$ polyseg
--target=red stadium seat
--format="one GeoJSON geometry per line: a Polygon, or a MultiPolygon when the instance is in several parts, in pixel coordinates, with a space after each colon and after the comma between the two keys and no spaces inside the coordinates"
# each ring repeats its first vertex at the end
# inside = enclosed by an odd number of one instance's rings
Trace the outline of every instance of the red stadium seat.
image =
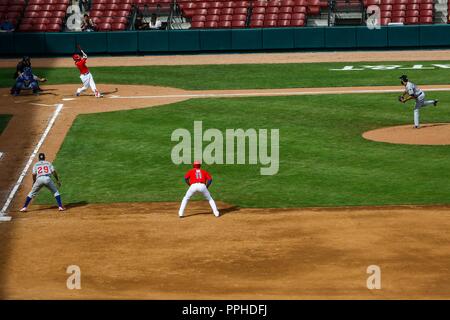
{"type": "Polygon", "coordinates": [[[404,5],[408,4],[408,0],[394,0],[394,4],[404,4],[404,5]]]}
{"type": "Polygon", "coordinates": [[[234,16],[231,15],[220,15],[219,18],[220,16],[219,20],[222,21],[232,21],[232,17],[234,16]]]}
{"type": "Polygon", "coordinates": [[[67,14],[63,11],[50,11],[50,15],[49,13],[48,17],[59,18],[64,18],[66,15],[67,14]]]}
{"type": "Polygon", "coordinates": [[[433,24],[433,18],[428,16],[424,17],[419,17],[419,20],[420,24],[433,24]]]}
{"type": "Polygon", "coordinates": [[[106,9],[106,5],[104,4],[95,4],[91,6],[91,10],[97,11],[101,11],[106,9]]]}
{"type": "Polygon", "coordinates": [[[391,5],[381,5],[380,7],[380,11],[391,11],[393,6],[391,5]]]}
{"type": "Polygon", "coordinates": [[[16,19],[18,19],[21,15],[21,13],[19,12],[8,12],[3,16],[9,20],[16,19]]]}
{"type": "Polygon", "coordinates": [[[405,20],[405,24],[418,24],[419,22],[419,17],[415,16],[407,16],[405,20]]]}
{"type": "Polygon", "coordinates": [[[391,19],[389,18],[381,18],[380,20],[380,24],[383,25],[388,25],[391,21],[391,19]]]}
{"type": "Polygon", "coordinates": [[[111,29],[111,24],[109,23],[102,23],[98,25],[98,30],[101,31],[110,31],[111,29]]]}
{"type": "Polygon", "coordinates": [[[209,28],[213,29],[214,28],[218,28],[218,22],[216,21],[209,21],[205,22],[204,26],[205,28],[209,28]]]}
{"type": "Polygon", "coordinates": [[[434,8],[433,4],[420,4],[419,6],[420,10],[433,10],[434,8]]]}
{"type": "Polygon", "coordinates": [[[232,16],[232,20],[235,21],[245,21],[246,19],[246,15],[240,14],[235,14],[232,16]]]}
{"type": "Polygon", "coordinates": [[[122,31],[126,29],[126,25],[123,23],[115,23],[111,24],[111,29],[114,31],[122,31]]]}
{"type": "Polygon", "coordinates": [[[282,7],[290,7],[294,6],[294,1],[292,0],[281,0],[280,5],[282,7]]]}
{"type": "Polygon", "coordinates": [[[271,7],[279,7],[280,5],[280,1],[278,0],[271,0],[268,2],[268,6],[271,7]]]}
{"type": "Polygon", "coordinates": [[[26,24],[22,23],[21,25],[20,23],[19,30],[19,31],[26,32],[27,32],[31,31],[33,26],[30,24],[26,24]]]}
{"type": "Polygon", "coordinates": [[[220,14],[223,15],[232,15],[234,11],[234,9],[232,8],[222,8],[220,14]]]}
{"type": "Polygon", "coordinates": [[[266,27],[276,27],[277,25],[277,21],[275,20],[264,20],[264,22],[263,26],[266,27]]]}
{"type": "Polygon", "coordinates": [[[393,4],[392,11],[402,11],[406,10],[406,5],[402,4],[395,4],[394,6],[393,4]]]}
{"type": "Polygon", "coordinates": [[[199,2],[197,3],[196,4],[196,9],[205,9],[209,8],[209,3],[207,2],[199,2]]]}
{"type": "Polygon", "coordinates": [[[49,32],[60,32],[61,30],[61,25],[57,24],[50,24],[46,25],[46,31],[49,32]]]}
{"type": "Polygon", "coordinates": [[[269,7],[266,9],[266,13],[270,14],[274,14],[275,12],[275,14],[279,12],[279,8],[277,7],[269,7]]]}
{"type": "Polygon", "coordinates": [[[406,8],[408,10],[418,10],[420,9],[420,5],[418,4],[408,4],[406,8]]]}
{"type": "Polygon", "coordinates": [[[387,4],[392,5],[394,4],[394,0],[382,0],[381,4],[384,5],[389,5],[387,4]]]}
{"type": "Polygon", "coordinates": [[[112,11],[119,10],[119,5],[117,4],[106,4],[105,7],[106,10],[112,11]]]}
{"type": "Polygon", "coordinates": [[[125,17],[114,17],[113,19],[113,23],[121,23],[126,24],[128,23],[128,19],[125,17]]]}
{"type": "Polygon", "coordinates": [[[232,24],[232,22],[230,21],[220,21],[218,25],[218,28],[231,28],[232,24]]]}
{"type": "Polygon", "coordinates": [[[100,18],[99,19],[99,23],[102,24],[102,23],[105,24],[105,23],[112,24],[114,22],[114,18],[112,17],[102,17],[100,18]]]}
{"type": "Polygon", "coordinates": [[[290,27],[291,25],[291,21],[289,20],[278,20],[277,25],[279,27],[290,27]]]}
{"type": "Polygon", "coordinates": [[[207,13],[207,9],[195,9],[194,14],[195,15],[206,15],[207,13]]]}
{"type": "Polygon", "coordinates": [[[251,21],[256,20],[264,20],[265,15],[263,14],[252,14],[251,19],[251,21]]]}
{"type": "Polygon", "coordinates": [[[24,7],[19,5],[10,5],[7,10],[9,11],[7,12],[22,12],[24,7]]]}
{"type": "Polygon", "coordinates": [[[406,16],[406,12],[404,11],[392,11],[392,18],[400,17],[404,17],[406,16]]]}
{"type": "Polygon", "coordinates": [[[207,16],[206,17],[206,21],[217,21],[215,22],[219,21],[219,15],[209,15],[207,16]]]}
{"type": "Polygon", "coordinates": [[[294,13],[293,15],[292,13],[291,19],[294,20],[305,20],[306,17],[304,13],[294,13]]]}
{"type": "Polygon", "coordinates": [[[256,7],[258,8],[253,8],[252,13],[253,14],[264,14],[266,10],[266,8],[264,7],[256,7]]]}
{"type": "Polygon", "coordinates": [[[420,16],[423,17],[433,17],[433,10],[420,10],[419,13],[420,16]]]}
{"type": "Polygon", "coordinates": [[[223,2],[223,8],[235,8],[236,6],[235,2],[233,1],[225,1],[227,2],[223,2]]]}
{"type": "Polygon", "coordinates": [[[392,16],[392,11],[382,11],[380,14],[381,18],[391,18],[392,16]]]}
{"type": "Polygon", "coordinates": [[[221,9],[217,8],[212,8],[214,9],[208,9],[207,12],[208,15],[220,15],[220,13],[221,9]]]}
{"type": "Polygon", "coordinates": [[[278,16],[277,14],[266,14],[264,20],[277,20],[278,16]]]}
{"type": "Polygon", "coordinates": [[[216,2],[211,2],[209,8],[222,8],[223,6],[222,2],[214,1],[216,2]]]}
{"type": "Polygon", "coordinates": [[[308,8],[307,6],[307,11],[308,11],[310,15],[319,15],[320,13],[320,7],[318,6],[309,6],[308,8]]]}
{"type": "Polygon", "coordinates": [[[304,6],[297,6],[293,8],[293,12],[296,13],[305,13],[306,15],[307,10],[308,9],[304,6]]]}
{"type": "Polygon", "coordinates": [[[237,1],[236,4],[236,8],[248,8],[249,6],[250,5],[248,1],[237,1]]]}
{"type": "Polygon", "coordinates": [[[32,26],[32,31],[43,32],[47,31],[46,30],[46,25],[44,24],[36,24],[32,26]]]}
{"type": "Polygon", "coordinates": [[[245,28],[246,26],[246,22],[241,20],[234,20],[236,21],[232,21],[232,28],[245,28]]]}
{"type": "Polygon", "coordinates": [[[206,17],[203,15],[196,15],[192,17],[192,22],[202,22],[206,21],[206,17]]]}
{"type": "Polygon", "coordinates": [[[418,17],[419,15],[419,11],[417,10],[407,10],[406,13],[406,17],[418,17]]]}
{"type": "Polygon", "coordinates": [[[247,13],[248,8],[247,10],[247,8],[239,7],[234,9],[234,14],[241,14],[246,15],[247,13]]]}
{"type": "Polygon", "coordinates": [[[293,12],[293,8],[291,7],[280,7],[279,13],[291,13],[293,12]]]}
{"type": "Polygon", "coordinates": [[[392,23],[403,23],[405,22],[405,18],[403,17],[392,17],[391,20],[392,23]]]}
{"type": "Polygon", "coordinates": [[[255,2],[254,1],[253,6],[254,8],[261,7],[267,7],[268,4],[267,1],[263,0],[259,0],[255,2]]]}
{"type": "Polygon", "coordinates": [[[299,20],[291,20],[291,24],[290,22],[291,27],[301,27],[305,26],[305,20],[301,19],[299,20]]]}
{"type": "Polygon", "coordinates": [[[204,28],[204,22],[202,21],[195,21],[197,22],[193,22],[191,25],[191,28],[194,29],[199,29],[204,28]]]}
{"type": "Polygon", "coordinates": [[[375,5],[381,5],[381,0],[367,0],[366,4],[365,4],[366,6],[375,5]]]}
{"type": "Polygon", "coordinates": [[[294,6],[307,6],[307,1],[305,0],[294,0],[294,6]]]}
{"type": "Polygon", "coordinates": [[[62,22],[62,18],[57,18],[59,17],[54,18],[53,17],[49,18],[45,18],[48,19],[48,23],[53,24],[60,24],[61,26],[62,22]]]}
{"type": "Polygon", "coordinates": [[[263,26],[263,22],[264,24],[263,20],[252,20],[250,23],[250,27],[253,28],[262,28],[263,26]]]}
{"type": "Polygon", "coordinates": [[[292,15],[288,13],[282,13],[284,14],[279,14],[278,16],[278,20],[291,20],[291,17],[292,15]]]}

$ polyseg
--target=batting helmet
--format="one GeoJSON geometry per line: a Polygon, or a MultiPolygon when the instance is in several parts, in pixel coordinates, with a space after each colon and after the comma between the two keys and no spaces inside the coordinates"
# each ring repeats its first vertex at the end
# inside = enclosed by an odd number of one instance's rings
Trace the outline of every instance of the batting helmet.
{"type": "Polygon", "coordinates": [[[200,168],[201,166],[201,162],[197,160],[196,159],[193,163],[193,167],[196,168],[200,168]]]}
{"type": "Polygon", "coordinates": [[[402,75],[402,76],[398,78],[404,82],[408,82],[408,79],[406,75],[402,75]]]}
{"type": "Polygon", "coordinates": [[[81,59],[80,55],[76,54],[73,54],[72,59],[73,57],[73,60],[77,61],[81,59]]]}
{"type": "Polygon", "coordinates": [[[45,160],[45,154],[43,153],[39,153],[39,157],[38,155],[39,159],[40,160],[42,161],[45,160]]]}

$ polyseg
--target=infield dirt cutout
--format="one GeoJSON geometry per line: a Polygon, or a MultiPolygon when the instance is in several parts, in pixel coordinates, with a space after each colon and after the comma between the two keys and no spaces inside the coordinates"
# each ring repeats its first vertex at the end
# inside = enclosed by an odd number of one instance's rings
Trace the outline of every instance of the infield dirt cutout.
{"type": "MultiPolygon", "coordinates": [[[[243,209],[218,201],[219,209],[225,214],[219,218],[213,217],[206,202],[193,202],[188,205],[187,218],[180,220],[177,215],[178,203],[120,203],[104,204],[70,203],[65,214],[59,214],[53,206],[32,206],[27,214],[16,213],[33,182],[28,174],[11,208],[12,222],[0,224],[0,298],[60,299],[79,298],[227,299],[370,298],[450,298],[450,283],[446,281],[450,267],[449,250],[450,206],[411,206],[344,208],[243,209]],[[367,290],[367,268],[370,264],[380,266],[382,273],[382,290],[367,290]],[[70,265],[78,265],[81,270],[81,290],[68,290],[66,268],[70,265]]],[[[54,159],[70,127],[78,114],[151,107],[198,97],[344,93],[348,91],[396,90],[400,87],[275,89],[267,90],[187,91],[178,89],[146,86],[119,86],[98,84],[101,91],[107,93],[103,99],[86,96],[74,98],[75,85],[45,86],[46,92],[38,97],[27,95],[12,98],[6,89],[0,89],[2,113],[14,115],[0,138],[0,148],[5,154],[0,164],[1,172],[7,172],[0,180],[2,202],[40,136],[58,103],[65,104],[41,151],[45,152],[50,160],[54,159]]],[[[430,126],[429,130],[449,130],[447,126],[430,126]]],[[[428,86],[437,89],[448,89],[448,86],[428,86]]],[[[427,126],[417,132],[426,132],[427,126]]]]}

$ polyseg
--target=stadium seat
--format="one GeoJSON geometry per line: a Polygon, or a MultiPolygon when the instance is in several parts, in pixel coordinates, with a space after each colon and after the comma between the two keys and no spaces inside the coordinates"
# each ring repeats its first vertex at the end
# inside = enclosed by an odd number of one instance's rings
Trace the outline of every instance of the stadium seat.
{"type": "Polygon", "coordinates": [[[305,13],[306,15],[307,10],[305,6],[297,6],[293,8],[293,12],[296,13],[305,13]]]}
{"type": "Polygon", "coordinates": [[[225,1],[227,2],[223,2],[223,8],[235,8],[236,6],[234,1],[225,1]]]}
{"type": "Polygon", "coordinates": [[[292,15],[288,13],[283,13],[278,15],[278,20],[291,20],[291,17],[292,15]]]}
{"type": "Polygon", "coordinates": [[[204,27],[207,28],[218,28],[218,22],[216,21],[207,21],[206,23],[205,21],[204,27]]]}
{"type": "Polygon", "coordinates": [[[240,14],[235,14],[232,16],[232,20],[235,21],[245,21],[246,19],[246,15],[240,14]]]}
{"type": "Polygon", "coordinates": [[[220,22],[225,21],[232,21],[233,16],[231,15],[220,15],[219,18],[220,16],[219,20],[220,22]]]}
{"type": "Polygon", "coordinates": [[[275,20],[264,20],[264,22],[263,26],[266,27],[276,27],[277,25],[277,21],[275,20]]]}
{"type": "Polygon", "coordinates": [[[391,18],[392,16],[392,11],[382,11],[380,14],[381,18],[391,18]]]}
{"type": "Polygon", "coordinates": [[[206,21],[213,21],[218,22],[219,20],[219,15],[209,15],[207,16],[206,17],[206,21]]]}
{"type": "Polygon", "coordinates": [[[380,7],[380,11],[391,11],[393,6],[391,5],[381,5],[380,7]]]}
{"type": "Polygon", "coordinates": [[[253,8],[252,13],[253,14],[264,14],[266,12],[266,8],[264,7],[256,7],[258,8],[253,8]]]}
{"type": "Polygon", "coordinates": [[[294,6],[302,6],[306,7],[307,5],[307,1],[305,0],[294,0],[294,6]]]}
{"type": "Polygon", "coordinates": [[[246,22],[242,20],[235,20],[233,21],[232,22],[232,28],[245,28],[246,26],[246,22]]]}
{"type": "Polygon", "coordinates": [[[290,23],[292,27],[300,27],[305,26],[305,20],[301,19],[299,20],[291,20],[291,23],[290,23]]]}
{"type": "Polygon", "coordinates": [[[406,8],[408,10],[420,10],[420,5],[418,4],[408,4],[406,8]]]}
{"type": "Polygon", "coordinates": [[[394,4],[392,8],[392,11],[402,11],[406,10],[406,5],[404,4],[394,4]]]}
{"type": "Polygon", "coordinates": [[[102,23],[98,25],[98,30],[101,31],[110,31],[111,29],[111,24],[109,23],[102,23]]]}
{"type": "Polygon", "coordinates": [[[277,7],[269,7],[266,9],[266,13],[270,14],[274,13],[278,13],[279,12],[279,8],[277,7]]]}
{"type": "Polygon", "coordinates": [[[230,21],[220,21],[218,25],[219,28],[231,28],[232,22],[230,21]]]}
{"type": "Polygon", "coordinates": [[[192,17],[192,22],[202,22],[206,21],[206,17],[203,15],[196,15],[192,17]]]}
{"type": "Polygon", "coordinates": [[[383,25],[388,25],[391,21],[391,19],[389,18],[381,18],[380,20],[380,24],[383,25]]]}
{"type": "Polygon", "coordinates": [[[419,12],[419,16],[424,17],[432,17],[433,15],[433,10],[420,10],[419,12]]]}
{"type": "Polygon", "coordinates": [[[426,17],[419,17],[419,22],[422,24],[433,24],[433,18],[429,16],[424,16],[426,17]]]}
{"type": "Polygon", "coordinates": [[[268,3],[267,1],[263,0],[259,0],[255,2],[254,1],[253,6],[254,8],[261,7],[267,7],[268,3]]]}
{"type": "Polygon", "coordinates": [[[392,18],[401,17],[405,17],[406,15],[405,11],[392,11],[392,18]]]}
{"type": "Polygon", "coordinates": [[[264,18],[264,20],[277,20],[278,16],[277,14],[266,14],[264,18]]]}
{"type": "Polygon", "coordinates": [[[60,32],[61,30],[61,25],[57,24],[47,24],[46,27],[46,31],[49,32],[60,32]]]}
{"type": "Polygon", "coordinates": [[[306,18],[305,14],[303,13],[293,13],[291,17],[292,20],[305,20],[306,18]]]}
{"type": "Polygon", "coordinates": [[[222,8],[220,14],[223,15],[232,15],[234,11],[234,9],[232,8],[222,8]]]}
{"type": "Polygon", "coordinates": [[[246,15],[247,14],[247,10],[249,9],[241,7],[237,7],[236,9],[235,7],[233,14],[237,15],[236,14],[246,15]]]}
{"type": "Polygon", "coordinates": [[[202,21],[195,21],[197,22],[192,22],[191,24],[191,28],[194,29],[199,29],[204,28],[204,22],[202,21]]]}
{"type": "Polygon", "coordinates": [[[279,27],[290,27],[291,25],[291,21],[289,20],[278,20],[277,25],[279,27]]]}
{"type": "Polygon", "coordinates": [[[293,9],[292,7],[280,7],[279,13],[292,13],[293,9]]]}
{"type": "Polygon", "coordinates": [[[250,27],[253,28],[262,28],[263,26],[263,22],[264,24],[263,20],[252,20],[250,23],[250,27]]]}
{"type": "Polygon", "coordinates": [[[403,23],[405,22],[405,18],[403,17],[392,17],[391,20],[391,22],[396,23],[403,23]]]}
{"type": "Polygon", "coordinates": [[[265,15],[263,14],[252,14],[251,19],[251,21],[256,20],[264,20],[265,15]]]}
{"type": "Polygon", "coordinates": [[[221,9],[217,8],[212,8],[214,9],[208,9],[207,12],[208,15],[220,15],[221,9]]]}
{"type": "Polygon", "coordinates": [[[405,24],[418,24],[419,22],[419,17],[415,16],[407,16],[405,20],[405,24]]]}
{"type": "Polygon", "coordinates": [[[111,24],[111,29],[114,31],[122,31],[126,29],[126,25],[123,23],[115,23],[111,24]]]}
{"type": "Polygon", "coordinates": [[[417,10],[407,10],[406,13],[406,17],[418,17],[419,15],[419,11],[417,10]]]}

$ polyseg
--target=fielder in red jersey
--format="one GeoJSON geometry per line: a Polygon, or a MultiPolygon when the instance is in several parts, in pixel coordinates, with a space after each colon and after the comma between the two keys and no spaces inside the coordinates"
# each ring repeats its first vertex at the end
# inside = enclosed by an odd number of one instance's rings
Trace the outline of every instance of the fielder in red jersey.
{"type": "Polygon", "coordinates": [[[185,181],[189,186],[189,188],[185,196],[182,201],[179,211],[179,216],[181,219],[184,215],[184,211],[187,204],[189,200],[194,194],[198,192],[203,194],[206,199],[208,200],[211,207],[215,216],[219,217],[220,214],[215,203],[208,190],[208,189],[212,182],[212,177],[207,171],[200,169],[201,165],[200,161],[194,161],[193,169],[189,170],[184,177],[185,181]]]}

